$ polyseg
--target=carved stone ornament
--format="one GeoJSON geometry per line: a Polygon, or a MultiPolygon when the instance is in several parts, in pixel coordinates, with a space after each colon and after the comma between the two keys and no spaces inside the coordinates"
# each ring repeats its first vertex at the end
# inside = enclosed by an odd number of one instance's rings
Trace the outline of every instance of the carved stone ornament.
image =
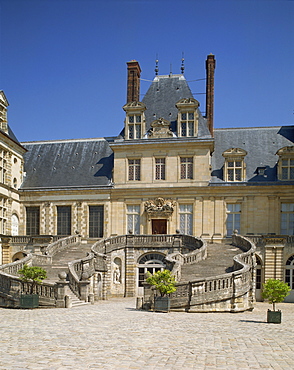
{"type": "Polygon", "coordinates": [[[151,123],[151,129],[149,133],[149,138],[168,138],[173,137],[173,134],[171,130],[170,129],[170,122],[162,118],[159,118],[151,123]]]}
{"type": "Polygon", "coordinates": [[[169,199],[164,199],[159,197],[153,200],[150,200],[146,201],[144,205],[146,213],[150,216],[155,216],[170,217],[174,210],[174,209],[176,202],[169,199]]]}

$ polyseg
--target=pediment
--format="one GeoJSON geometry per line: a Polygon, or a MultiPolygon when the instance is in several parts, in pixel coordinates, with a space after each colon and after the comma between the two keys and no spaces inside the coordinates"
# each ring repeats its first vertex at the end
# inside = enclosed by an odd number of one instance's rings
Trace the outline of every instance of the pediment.
{"type": "Polygon", "coordinates": [[[200,104],[196,99],[192,98],[183,98],[176,103],[176,107],[179,109],[180,108],[189,107],[195,109],[199,107],[200,105],[200,104]]]}
{"type": "Polygon", "coordinates": [[[7,99],[4,93],[5,92],[1,90],[0,93],[0,103],[6,106],[6,108],[9,104],[7,99]]]}
{"type": "Polygon", "coordinates": [[[222,155],[225,157],[245,157],[247,155],[247,151],[243,149],[239,148],[230,148],[223,152],[222,155]]]}
{"type": "Polygon", "coordinates": [[[130,102],[124,105],[123,108],[126,111],[133,111],[131,110],[138,111],[145,111],[146,109],[146,105],[144,103],[137,101],[132,101],[134,102],[130,102]]]}
{"type": "Polygon", "coordinates": [[[294,146],[286,146],[282,148],[277,151],[276,154],[280,156],[290,155],[294,155],[294,146]]]}

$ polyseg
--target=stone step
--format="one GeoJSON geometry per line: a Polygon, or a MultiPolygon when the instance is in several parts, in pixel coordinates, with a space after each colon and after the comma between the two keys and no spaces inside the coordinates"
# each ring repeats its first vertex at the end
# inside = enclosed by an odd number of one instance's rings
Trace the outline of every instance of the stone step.
{"type": "Polygon", "coordinates": [[[218,275],[224,274],[232,271],[234,263],[233,258],[236,255],[242,253],[242,250],[232,245],[224,244],[208,244],[207,249],[208,252],[206,260],[190,265],[186,265],[182,266],[181,281],[189,281],[200,278],[205,278],[218,275]]]}

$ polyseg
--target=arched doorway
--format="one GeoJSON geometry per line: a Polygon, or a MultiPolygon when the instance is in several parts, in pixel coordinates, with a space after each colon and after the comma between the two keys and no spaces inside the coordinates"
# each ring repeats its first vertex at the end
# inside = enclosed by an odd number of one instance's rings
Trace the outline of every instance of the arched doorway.
{"type": "Polygon", "coordinates": [[[286,260],[285,273],[285,281],[290,287],[291,288],[290,295],[289,295],[285,298],[285,302],[294,302],[294,255],[293,255],[286,260]]]}
{"type": "Polygon", "coordinates": [[[255,293],[256,301],[262,301],[262,291],[263,275],[262,262],[259,256],[255,255],[256,257],[256,288],[255,293]]]}
{"type": "Polygon", "coordinates": [[[165,261],[165,256],[166,255],[155,252],[151,252],[144,255],[139,258],[137,272],[138,270],[137,277],[137,295],[142,296],[144,291],[143,288],[143,282],[145,281],[146,277],[146,273],[149,272],[152,274],[158,271],[164,270],[166,266],[165,261]]]}

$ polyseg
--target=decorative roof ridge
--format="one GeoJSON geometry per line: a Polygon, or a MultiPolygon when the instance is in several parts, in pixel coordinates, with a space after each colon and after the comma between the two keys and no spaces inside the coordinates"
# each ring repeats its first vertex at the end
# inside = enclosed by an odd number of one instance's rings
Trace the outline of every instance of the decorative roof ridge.
{"type": "Polygon", "coordinates": [[[99,141],[107,141],[107,139],[103,137],[99,138],[93,138],[75,139],[64,139],[50,140],[34,141],[22,142],[21,145],[33,145],[44,144],[59,143],[76,142],[80,142],[99,141]]]}
{"type": "Polygon", "coordinates": [[[277,126],[266,126],[248,127],[237,127],[219,128],[214,128],[214,131],[234,130],[248,130],[271,129],[275,129],[284,127],[289,128],[294,127],[294,125],[288,125],[290,126],[284,125],[281,125],[277,126]]]}

